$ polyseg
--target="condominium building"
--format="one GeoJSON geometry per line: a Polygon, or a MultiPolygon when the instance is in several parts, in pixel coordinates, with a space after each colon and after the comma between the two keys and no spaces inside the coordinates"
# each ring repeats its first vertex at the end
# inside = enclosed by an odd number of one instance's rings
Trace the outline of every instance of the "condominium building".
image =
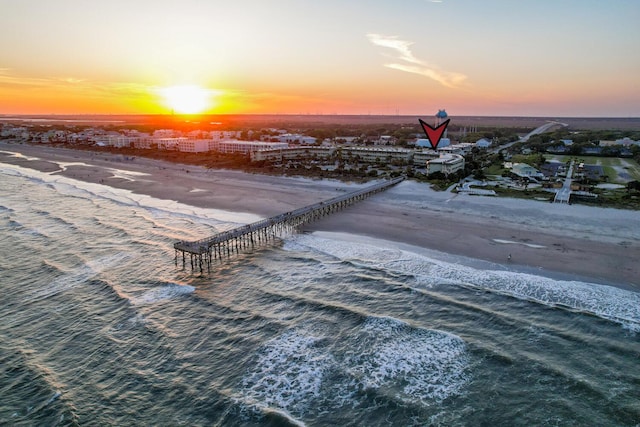
{"type": "Polygon", "coordinates": [[[396,148],[374,147],[366,147],[355,146],[351,147],[342,147],[342,157],[345,158],[359,159],[360,162],[367,163],[387,163],[393,160],[397,160],[407,162],[411,159],[412,150],[396,148]]]}
{"type": "Polygon", "coordinates": [[[224,153],[250,153],[255,151],[279,149],[284,149],[288,148],[288,143],[272,142],[250,141],[226,140],[228,141],[210,141],[210,148],[224,153]]]}
{"type": "Polygon", "coordinates": [[[425,166],[429,160],[436,159],[440,157],[440,153],[438,151],[430,149],[425,150],[415,151],[413,153],[413,164],[416,166],[425,166]]]}
{"type": "Polygon", "coordinates": [[[251,152],[251,161],[274,161],[281,162],[284,160],[298,160],[329,159],[336,151],[336,147],[288,147],[290,148],[270,149],[251,152]]]}
{"type": "Polygon", "coordinates": [[[436,172],[440,172],[446,175],[452,174],[464,169],[465,164],[465,160],[463,156],[456,154],[441,154],[439,158],[430,160],[427,163],[427,174],[431,174],[436,172]]]}
{"type": "Polygon", "coordinates": [[[209,145],[210,140],[204,139],[184,139],[179,141],[178,146],[178,150],[182,152],[206,152],[210,151],[209,145]]]}

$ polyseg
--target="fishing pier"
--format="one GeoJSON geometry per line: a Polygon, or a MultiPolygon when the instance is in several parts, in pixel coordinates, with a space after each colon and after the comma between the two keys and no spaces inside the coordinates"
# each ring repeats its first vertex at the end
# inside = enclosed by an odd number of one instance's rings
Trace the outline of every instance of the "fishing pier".
{"type": "Polygon", "coordinates": [[[174,244],[176,266],[181,253],[183,266],[186,267],[186,259],[188,253],[192,269],[199,269],[203,272],[204,266],[210,267],[213,261],[259,244],[266,243],[284,234],[289,233],[302,225],[316,220],[333,213],[372,195],[383,191],[403,181],[405,177],[400,177],[392,180],[370,186],[360,190],[336,197],[259,221],[215,234],[209,237],[195,241],[179,241],[174,244]]]}

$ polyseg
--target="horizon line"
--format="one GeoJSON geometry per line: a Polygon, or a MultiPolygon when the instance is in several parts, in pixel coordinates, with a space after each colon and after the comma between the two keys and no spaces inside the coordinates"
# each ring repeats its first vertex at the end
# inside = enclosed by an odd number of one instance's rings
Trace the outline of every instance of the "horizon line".
{"type": "MultiPolygon", "coordinates": [[[[147,113],[67,113],[63,114],[55,113],[36,113],[22,114],[0,113],[0,119],[26,117],[79,117],[118,116],[146,116],[186,118],[193,118],[217,116],[284,116],[307,117],[420,117],[418,116],[431,117],[436,115],[434,114],[427,115],[421,114],[371,114],[367,113],[333,114],[323,114],[319,113],[315,114],[297,113],[216,113],[194,114],[147,113]]],[[[464,114],[462,115],[454,115],[449,117],[481,117],[504,118],[530,118],[585,119],[640,119],[640,115],[636,116],[617,116],[593,115],[571,116],[547,115],[504,115],[464,114]]]]}

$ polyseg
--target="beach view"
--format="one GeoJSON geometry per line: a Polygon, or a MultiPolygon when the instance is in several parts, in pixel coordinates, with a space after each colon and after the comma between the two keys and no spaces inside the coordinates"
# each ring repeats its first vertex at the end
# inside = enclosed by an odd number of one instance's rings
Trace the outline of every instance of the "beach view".
{"type": "Polygon", "coordinates": [[[0,1],[0,359],[0,425],[441,426],[636,426],[640,424],[640,92],[637,82],[640,63],[636,54],[638,4],[625,4],[427,0],[402,5],[385,2],[161,2],[0,1]]]}

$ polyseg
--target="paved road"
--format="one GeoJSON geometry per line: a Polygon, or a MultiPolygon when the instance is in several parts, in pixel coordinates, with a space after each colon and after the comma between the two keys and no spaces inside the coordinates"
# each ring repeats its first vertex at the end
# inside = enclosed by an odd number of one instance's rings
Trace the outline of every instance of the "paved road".
{"type": "Polygon", "coordinates": [[[561,126],[566,127],[569,125],[567,124],[556,121],[550,121],[532,131],[518,140],[513,142],[508,143],[504,145],[499,146],[491,150],[492,153],[497,153],[501,150],[506,149],[517,143],[521,142],[525,142],[529,140],[532,136],[543,133],[555,126],[561,126]]]}
{"type": "Polygon", "coordinates": [[[535,135],[543,133],[555,126],[561,126],[566,127],[569,125],[567,124],[556,121],[551,121],[535,129],[528,134],[523,137],[520,138],[519,142],[525,142],[529,140],[529,138],[535,135]]]}

